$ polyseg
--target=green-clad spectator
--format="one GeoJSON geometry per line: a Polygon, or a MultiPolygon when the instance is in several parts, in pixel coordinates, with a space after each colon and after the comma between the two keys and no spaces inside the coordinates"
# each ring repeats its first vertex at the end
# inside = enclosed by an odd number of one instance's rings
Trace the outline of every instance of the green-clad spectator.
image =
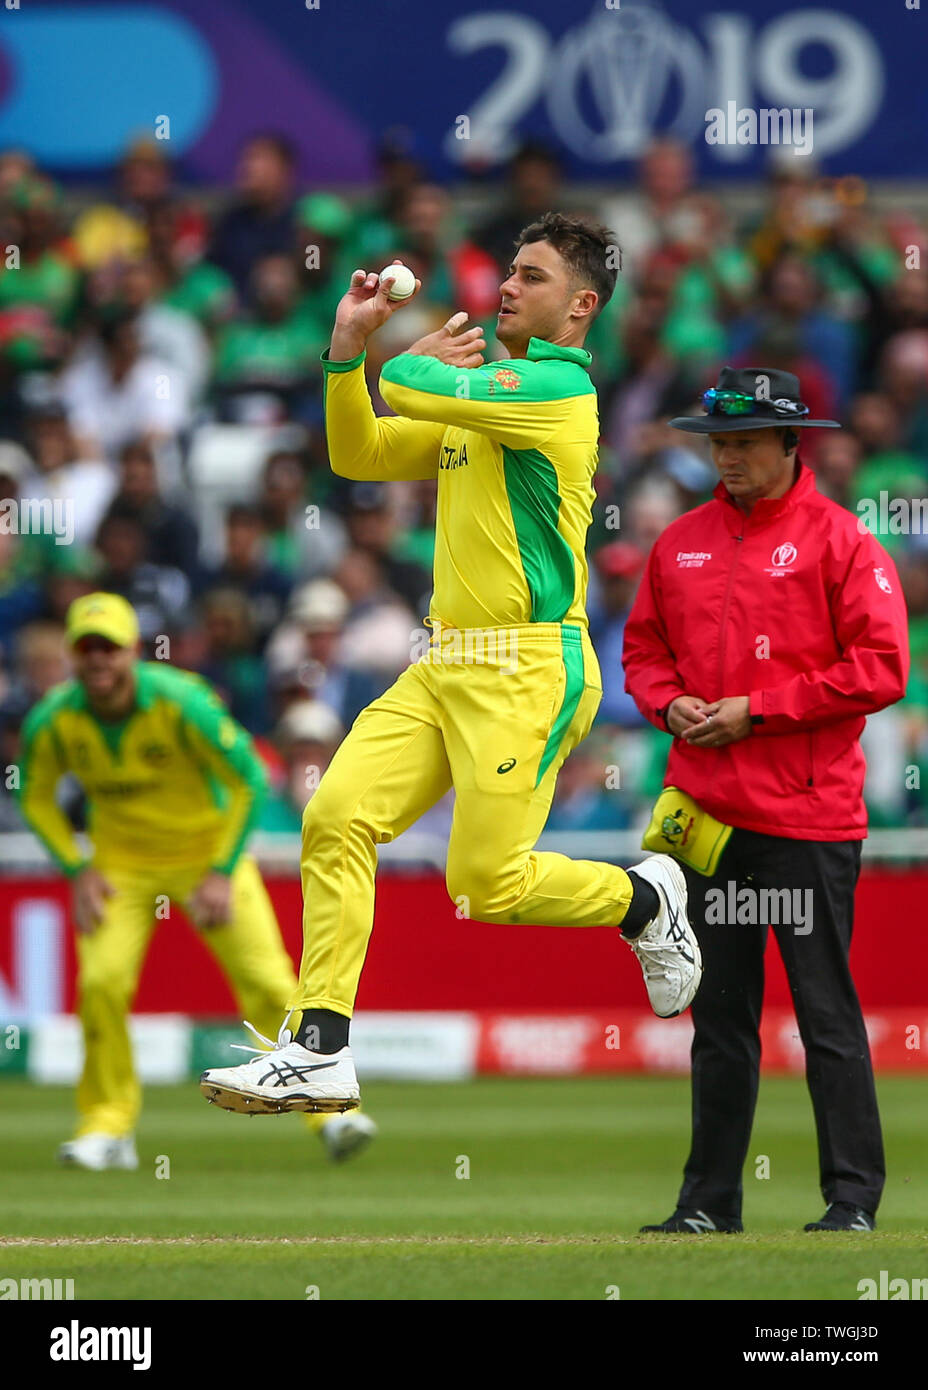
{"type": "Polygon", "coordinates": [[[266,526],[265,557],[269,564],[292,579],[305,580],[334,569],[346,549],[345,529],[339,517],[323,505],[322,495],[308,485],[309,473],[307,458],[303,453],[289,449],[279,449],[271,453],[265,462],[262,488],[259,503],[266,526]]]}
{"type": "Polygon", "coordinates": [[[208,589],[202,600],[205,646],[197,668],[200,674],[216,687],[228,705],[233,717],[252,733],[264,736],[271,726],[266,669],[256,650],[256,626],[248,594],[231,587],[208,589]]]}
{"type": "Polygon", "coordinates": [[[898,707],[905,722],[906,753],[905,784],[905,802],[907,823],[923,826],[928,824],[928,674],[923,663],[919,671],[913,665],[905,698],[898,707]]]}
{"type": "Polygon", "coordinates": [[[214,383],[222,395],[250,393],[276,395],[292,405],[296,399],[318,389],[318,359],[328,340],[330,327],[322,337],[320,329],[297,312],[298,281],[292,257],[274,254],[258,261],[253,269],[251,282],[253,311],[250,319],[225,326],[217,339],[214,369],[214,383]]]}
{"type": "Polygon", "coordinates": [[[28,175],[17,183],[11,191],[6,251],[0,258],[0,354],[16,372],[55,367],[65,355],[79,291],[79,272],[58,243],[59,195],[54,185],[42,176],[28,175]]]}
{"type": "MultiPolygon", "coordinates": [[[[447,253],[456,241],[449,197],[445,190],[434,184],[420,183],[411,188],[401,202],[397,211],[399,238],[393,253],[406,263],[422,281],[421,299],[429,304],[452,310],[468,306],[456,302],[453,272],[447,253]]],[[[386,258],[388,262],[393,258],[392,254],[386,258]]]]}
{"type": "Polygon", "coordinates": [[[868,281],[884,290],[898,278],[900,266],[899,253],[875,229],[872,238],[849,247],[837,239],[822,246],[810,259],[819,279],[825,296],[832,306],[840,310],[857,309],[868,281]]]}
{"type": "Polygon", "coordinates": [[[925,538],[922,534],[918,539],[920,550],[913,550],[911,540],[909,544],[909,553],[902,555],[897,563],[900,579],[905,597],[909,616],[909,636],[911,659],[911,678],[906,698],[912,699],[916,691],[928,681],[928,555],[925,551],[925,538]]]}
{"type": "Polygon", "coordinates": [[[360,205],[354,217],[346,253],[353,262],[352,268],[383,268],[397,244],[399,210],[408,192],[422,177],[421,167],[413,155],[411,133],[401,128],[395,128],[386,132],[376,155],[378,174],[378,187],[372,199],[360,205]]]}
{"type": "Polygon", "coordinates": [[[924,536],[917,539],[922,549],[905,554],[898,563],[899,575],[909,614],[909,638],[911,657],[911,667],[905,698],[897,707],[905,722],[906,756],[906,804],[909,820],[920,825],[928,824],[928,553],[924,550],[925,541],[924,536]]]}
{"type": "Polygon", "coordinates": [[[418,303],[435,308],[442,316],[462,308],[476,320],[490,313],[495,317],[499,302],[498,291],[500,279],[491,261],[463,238],[462,230],[455,218],[448,194],[438,185],[422,182],[412,186],[397,200],[394,211],[391,243],[367,252],[356,244],[348,248],[349,270],[357,268],[379,271],[398,257],[423,281],[418,303]],[[487,296],[484,280],[487,269],[491,272],[492,292],[487,296]],[[471,262],[475,254],[486,264],[475,268],[471,262]],[[474,282],[475,269],[480,283],[474,282]]]}
{"type": "Polygon", "coordinates": [[[727,345],[727,336],[723,325],[708,314],[702,315],[687,311],[675,312],[671,310],[662,327],[660,341],[672,359],[679,362],[687,361],[723,360],[727,345]]]}
{"type": "Polygon", "coordinates": [[[200,322],[204,327],[211,328],[229,320],[234,314],[237,302],[233,283],[225,273],[217,267],[206,262],[199,262],[187,268],[163,294],[161,302],[170,307],[186,313],[200,322]]]}
{"type": "Polygon", "coordinates": [[[190,258],[189,241],[178,235],[179,210],[174,204],[165,203],[150,210],[147,223],[149,253],[157,265],[162,286],[161,302],[190,315],[209,331],[215,331],[235,316],[238,300],[234,284],[226,272],[208,261],[190,258]]]}
{"type": "Polygon", "coordinates": [[[619,274],[614,293],[592,324],[585,345],[592,355],[591,375],[599,391],[606,392],[624,373],[629,363],[624,344],[623,324],[625,316],[632,301],[632,294],[628,280],[619,274]]]}
{"type": "Polygon", "coordinates": [[[914,500],[928,497],[928,461],[901,447],[899,414],[888,395],[873,392],[856,396],[851,409],[851,427],[861,445],[862,460],[851,485],[851,508],[894,556],[906,547],[915,513],[909,504],[914,500]]]}
{"type": "Polygon", "coordinates": [[[708,355],[722,358],[725,354],[728,339],[723,325],[742,311],[754,287],[756,276],[752,261],[742,249],[732,244],[700,247],[701,254],[687,265],[675,282],[668,312],[662,331],[662,343],[676,360],[708,355]]]}
{"type": "Polygon", "coordinates": [[[757,277],[752,261],[740,247],[731,244],[708,248],[704,259],[694,261],[683,270],[675,283],[670,312],[691,315],[703,313],[728,318],[732,313],[741,309],[753,290],[757,277]]]}
{"type": "Polygon", "coordinates": [[[317,332],[326,337],[330,333],[335,311],[356,266],[350,262],[346,241],[352,229],[352,212],[343,200],[332,194],[321,192],[307,195],[297,202],[295,212],[298,234],[297,251],[304,269],[302,280],[302,292],[297,311],[317,332]]]}

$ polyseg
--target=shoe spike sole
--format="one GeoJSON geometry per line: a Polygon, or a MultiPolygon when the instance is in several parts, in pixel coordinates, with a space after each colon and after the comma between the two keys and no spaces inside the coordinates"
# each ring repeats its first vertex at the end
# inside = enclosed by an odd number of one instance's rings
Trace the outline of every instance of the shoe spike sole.
{"type": "Polygon", "coordinates": [[[296,1112],[321,1113],[339,1113],[358,1108],[360,1103],[358,1099],[335,1099],[299,1097],[291,1097],[284,1101],[278,1102],[248,1095],[230,1088],[204,1082],[200,1086],[201,1092],[210,1103],[231,1112],[250,1115],[267,1115],[296,1112]]]}

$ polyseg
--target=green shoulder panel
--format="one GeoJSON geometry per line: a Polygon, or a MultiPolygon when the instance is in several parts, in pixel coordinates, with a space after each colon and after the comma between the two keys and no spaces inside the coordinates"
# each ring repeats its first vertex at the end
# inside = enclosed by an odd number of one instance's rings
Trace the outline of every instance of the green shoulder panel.
{"type": "Polygon", "coordinates": [[[235,772],[256,790],[265,783],[263,767],[254,749],[250,734],[232,717],[222,700],[207,680],[197,674],[181,670],[164,663],[143,663],[139,668],[139,703],[143,708],[160,699],[175,705],[183,718],[213,749],[227,760],[235,772]]]}
{"type": "Polygon", "coordinates": [[[211,698],[221,705],[219,697],[202,676],[162,661],[139,662],[136,668],[138,706],[145,709],[158,699],[170,700],[185,707],[187,702],[211,698]]]}
{"type": "Polygon", "coordinates": [[[464,369],[445,364],[433,357],[404,353],[389,360],[382,368],[381,375],[384,380],[402,387],[434,395],[473,401],[499,403],[502,407],[508,401],[536,404],[595,394],[595,389],[586,370],[580,364],[554,359],[535,361],[528,359],[512,359],[488,363],[478,368],[464,369]]]}
{"type": "Polygon", "coordinates": [[[24,753],[26,752],[37,734],[44,728],[51,728],[54,737],[54,723],[60,713],[70,710],[79,710],[87,707],[83,689],[76,680],[69,680],[52,688],[30,709],[23,723],[21,741],[24,753]]]}

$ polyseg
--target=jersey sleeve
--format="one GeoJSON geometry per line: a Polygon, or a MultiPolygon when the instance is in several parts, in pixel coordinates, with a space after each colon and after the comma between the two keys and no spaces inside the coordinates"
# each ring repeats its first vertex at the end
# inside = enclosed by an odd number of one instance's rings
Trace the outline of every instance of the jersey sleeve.
{"type": "Polygon", "coordinates": [[[325,423],[331,469],[336,475],[354,480],[420,480],[437,478],[440,450],[444,429],[442,425],[406,418],[376,417],[364,375],[365,354],[344,362],[328,361],[328,350],[323,355],[325,423]]]}
{"type": "Polygon", "coordinates": [[[41,701],[28,715],[23,725],[18,798],[22,815],[61,870],[70,877],[78,873],[88,862],[79,845],[70,822],[55,800],[56,788],[62,776],[68,771],[54,725],[54,716],[41,701]]]}
{"type": "Polygon", "coordinates": [[[523,449],[541,446],[568,420],[578,396],[595,394],[592,384],[582,369],[565,372],[560,364],[554,369],[548,364],[522,359],[488,363],[478,368],[466,369],[448,365],[431,356],[403,353],[385,363],[379,384],[383,398],[398,414],[414,420],[470,429],[510,448],[523,449]]]}
{"type": "Polygon", "coordinates": [[[192,679],[181,701],[182,734],[185,743],[206,773],[217,780],[225,790],[228,798],[224,808],[224,832],[212,866],[217,873],[232,874],[258,817],[267,789],[267,776],[248,732],[233,719],[220,699],[206,683],[192,679]]]}

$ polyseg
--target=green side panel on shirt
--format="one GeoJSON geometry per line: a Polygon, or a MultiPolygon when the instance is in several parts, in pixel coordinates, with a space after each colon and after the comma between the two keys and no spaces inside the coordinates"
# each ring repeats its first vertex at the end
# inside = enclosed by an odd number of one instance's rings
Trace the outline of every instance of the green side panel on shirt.
{"type": "Polygon", "coordinates": [[[565,689],[561,706],[544,748],[535,785],[539,785],[554,758],[575,715],[584,687],[584,663],[580,629],[572,625],[564,624],[561,629],[562,657],[565,670],[565,689]]]}
{"type": "Polygon", "coordinates": [[[515,450],[502,445],[505,482],[520,555],[532,602],[531,622],[559,622],[563,620],[573,600],[575,587],[575,561],[570,548],[558,530],[560,499],[556,470],[550,460],[539,450],[515,450]]]}

